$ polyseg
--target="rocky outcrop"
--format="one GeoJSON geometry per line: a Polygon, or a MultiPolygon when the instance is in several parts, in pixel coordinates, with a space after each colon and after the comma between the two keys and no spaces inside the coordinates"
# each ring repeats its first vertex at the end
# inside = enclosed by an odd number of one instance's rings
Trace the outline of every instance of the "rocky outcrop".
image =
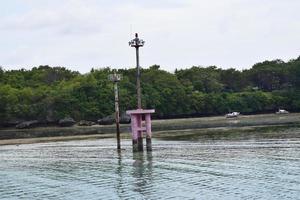
{"type": "Polygon", "coordinates": [[[105,117],[101,119],[100,118],[97,122],[99,123],[97,124],[104,125],[111,125],[115,123],[115,119],[113,115],[110,115],[105,117]]]}
{"type": "Polygon", "coordinates": [[[39,125],[39,121],[37,120],[32,120],[30,121],[25,121],[18,124],[16,126],[17,129],[21,129],[30,128],[37,127],[39,125]]]}
{"type": "Polygon", "coordinates": [[[69,117],[65,117],[67,118],[61,119],[59,120],[58,124],[63,127],[68,127],[73,126],[76,122],[73,118],[69,117]]]}
{"type": "MultiPolygon", "coordinates": [[[[103,125],[111,125],[115,123],[115,115],[113,114],[111,115],[110,115],[98,120],[98,122],[97,120],[98,124],[103,125]]],[[[124,113],[120,116],[120,124],[128,124],[132,121],[131,120],[130,116],[124,113]]]]}
{"type": "Polygon", "coordinates": [[[8,128],[11,127],[17,127],[15,126],[25,121],[23,120],[19,120],[15,119],[13,120],[5,121],[1,121],[0,123],[0,127],[8,128]]]}
{"type": "Polygon", "coordinates": [[[78,126],[91,126],[97,124],[94,122],[85,120],[81,120],[80,122],[79,120],[78,126]]]}
{"type": "Polygon", "coordinates": [[[123,124],[128,124],[132,121],[131,120],[130,116],[125,113],[123,113],[120,117],[120,123],[123,124]]]}

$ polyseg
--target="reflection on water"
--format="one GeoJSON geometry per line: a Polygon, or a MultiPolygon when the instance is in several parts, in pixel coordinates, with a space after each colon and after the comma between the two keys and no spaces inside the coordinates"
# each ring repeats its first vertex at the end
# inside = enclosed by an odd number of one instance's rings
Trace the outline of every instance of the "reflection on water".
{"type": "MultiPolygon", "coordinates": [[[[134,191],[142,195],[142,196],[146,196],[149,189],[149,185],[151,188],[152,172],[152,152],[134,152],[136,153],[132,153],[133,157],[132,170],[131,175],[134,179],[133,186],[133,191],[134,191]]],[[[123,179],[123,166],[124,166],[122,162],[122,152],[118,152],[118,164],[117,168],[116,173],[118,176],[117,193],[119,198],[123,198],[123,193],[126,197],[126,190],[124,190],[126,182],[123,179]]]]}
{"type": "Polygon", "coordinates": [[[0,199],[113,199],[258,199],[297,199],[300,195],[300,140],[296,138],[287,139],[262,139],[233,141],[229,140],[203,140],[195,142],[189,141],[169,141],[153,140],[153,152],[131,153],[131,141],[127,140],[122,143],[123,150],[119,152],[115,150],[115,141],[111,139],[49,143],[13,146],[0,146],[0,199]]]}
{"type": "Polygon", "coordinates": [[[134,185],[134,191],[145,196],[147,196],[147,191],[151,191],[150,186],[151,188],[152,182],[151,184],[152,176],[152,153],[150,152],[146,153],[140,152],[135,152],[137,153],[133,153],[133,158],[134,162],[133,163],[132,176],[135,180],[134,185]]]}

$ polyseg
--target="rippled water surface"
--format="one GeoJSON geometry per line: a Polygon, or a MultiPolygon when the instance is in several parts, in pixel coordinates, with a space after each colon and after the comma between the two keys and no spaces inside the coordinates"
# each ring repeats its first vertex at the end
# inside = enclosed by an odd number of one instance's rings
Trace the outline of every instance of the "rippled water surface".
{"type": "Polygon", "coordinates": [[[124,149],[120,154],[115,149],[115,139],[63,142],[10,146],[0,146],[0,199],[120,199],[300,199],[300,139],[292,139],[256,140],[243,140],[233,141],[227,140],[199,141],[195,142],[185,141],[169,141],[153,140],[153,152],[136,154],[131,153],[131,141],[127,140],[121,141],[124,149]]]}

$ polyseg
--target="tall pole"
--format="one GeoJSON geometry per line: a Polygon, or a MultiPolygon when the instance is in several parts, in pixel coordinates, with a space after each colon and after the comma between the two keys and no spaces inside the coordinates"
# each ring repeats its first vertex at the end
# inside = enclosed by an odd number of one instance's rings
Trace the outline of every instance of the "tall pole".
{"type": "Polygon", "coordinates": [[[141,97],[141,90],[140,79],[141,75],[140,73],[139,58],[139,47],[136,47],[136,61],[137,75],[136,73],[137,81],[137,105],[138,109],[141,109],[142,108],[141,97]]]}
{"type": "Polygon", "coordinates": [[[136,32],[135,37],[135,38],[129,42],[129,44],[131,47],[135,47],[136,51],[136,76],[137,82],[136,80],[137,97],[137,105],[138,109],[140,109],[142,108],[141,95],[141,87],[140,80],[141,76],[139,60],[139,47],[142,47],[144,45],[144,41],[138,38],[138,34],[136,32]]]}
{"type": "Polygon", "coordinates": [[[121,149],[120,138],[120,127],[119,122],[120,124],[119,109],[119,99],[118,86],[118,82],[114,82],[114,86],[115,100],[115,112],[116,128],[117,144],[117,149],[119,150],[121,149]]]}
{"type": "Polygon", "coordinates": [[[121,79],[121,76],[114,71],[114,74],[110,74],[109,77],[109,79],[114,83],[114,87],[115,105],[115,113],[116,129],[117,145],[117,149],[119,150],[121,149],[120,138],[120,124],[119,107],[119,96],[118,87],[118,83],[121,79]]]}

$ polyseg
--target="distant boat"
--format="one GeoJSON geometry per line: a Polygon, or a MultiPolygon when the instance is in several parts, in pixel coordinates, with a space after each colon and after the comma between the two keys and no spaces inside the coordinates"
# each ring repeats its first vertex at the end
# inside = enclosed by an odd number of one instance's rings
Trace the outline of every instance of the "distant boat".
{"type": "Polygon", "coordinates": [[[276,113],[277,114],[288,114],[289,112],[283,109],[279,109],[276,113]]]}
{"type": "Polygon", "coordinates": [[[234,118],[239,116],[240,114],[240,112],[233,112],[226,114],[225,117],[228,118],[234,118]]]}

